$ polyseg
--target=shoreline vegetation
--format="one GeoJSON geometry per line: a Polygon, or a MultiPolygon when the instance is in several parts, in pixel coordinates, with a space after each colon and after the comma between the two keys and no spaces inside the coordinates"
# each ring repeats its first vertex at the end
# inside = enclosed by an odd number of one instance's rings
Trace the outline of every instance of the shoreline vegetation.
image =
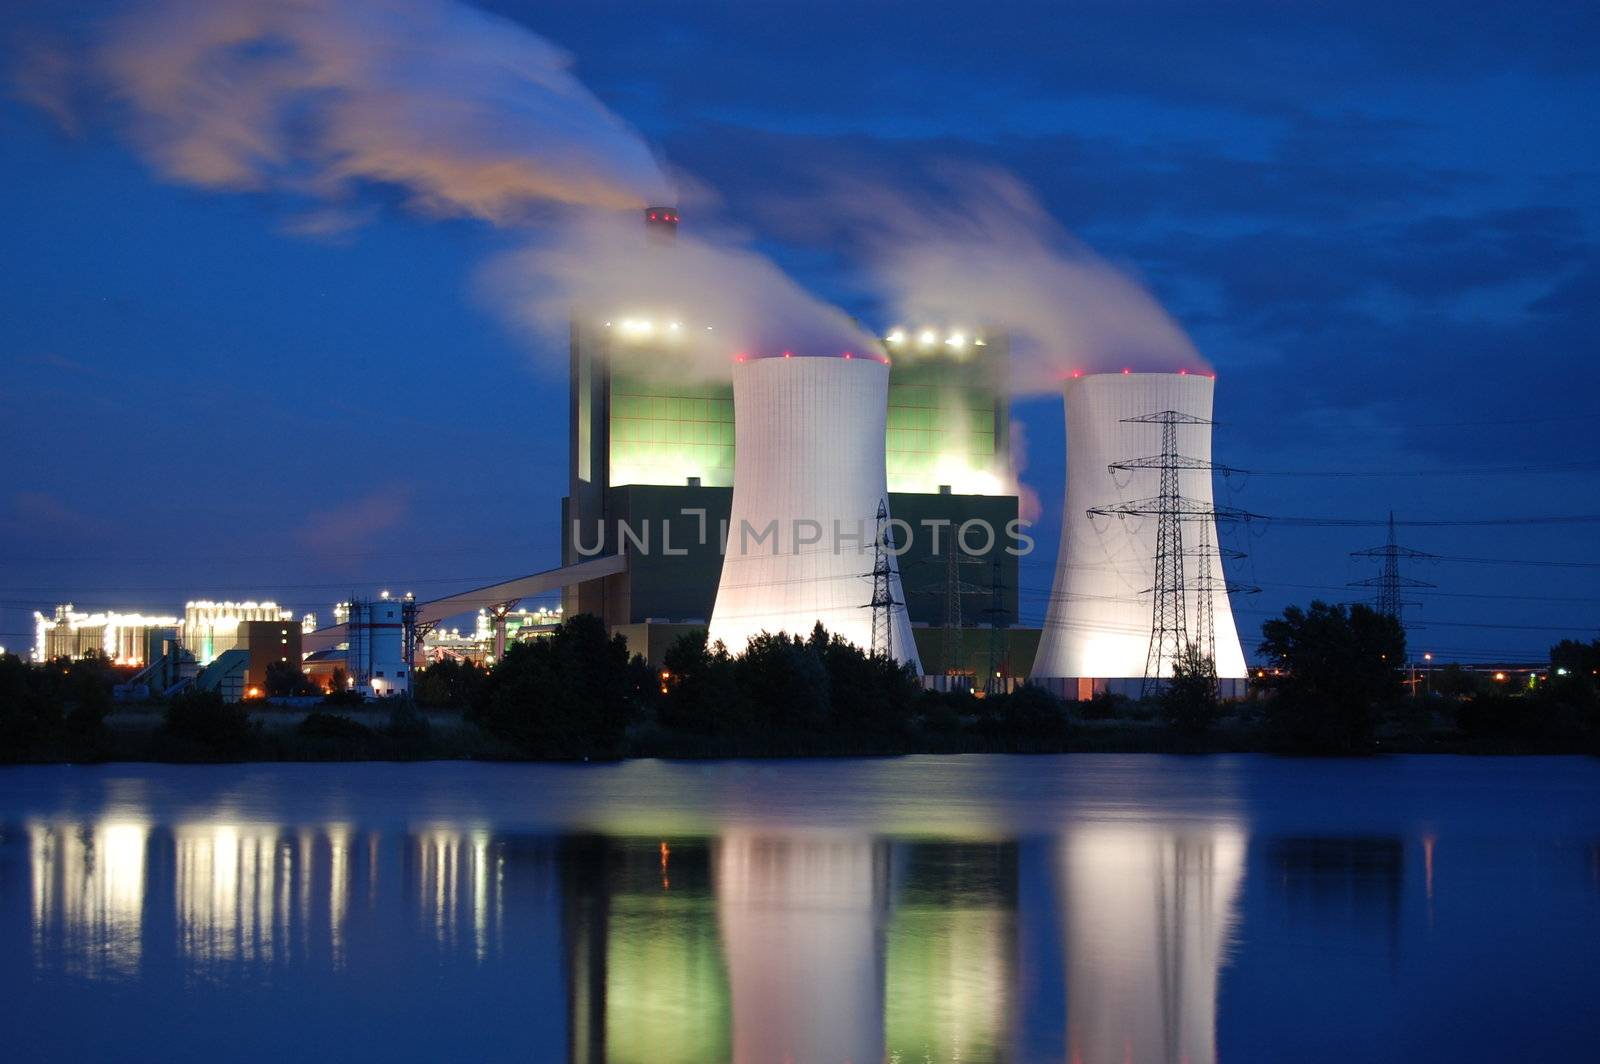
{"type": "MultiPolygon", "coordinates": [[[[1404,635],[1396,621],[1368,609],[1314,603],[1265,623],[1260,653],[1270,663],[1243,702],[1218,702],[1210,660],[1188,647],[1159,696],[1142,702],[1107,695],[1067,702],[1031,685],[986,697],[924,690],[912,672],[817,629],[806,636],[762,635],[737,657],[693,634],[671,646],[660,669],[647,665],[591,616],[572,616],[552,636],[514,646],[493,671],[452,659],[419,671],[413,697],[366,703],[345,690],[316,699],[225,703],[216,692],[188,692],[165,702],[115,703],[111,691],[119,675],[103,658],[28,664],[10,654],[0,658],[0,763],[493,760],[498,761],[835,757],[976,753],[1270,753],[1341,756],[1399,753],[1600,754],[1600,642],[1557,644],[1545,683],[1513,691],[1460,669],[1438,669],[1425,696],[1406,688],[1404,635]]],[[[277,677],[283,697],[305,690],[304,676],[277,677]]]]}

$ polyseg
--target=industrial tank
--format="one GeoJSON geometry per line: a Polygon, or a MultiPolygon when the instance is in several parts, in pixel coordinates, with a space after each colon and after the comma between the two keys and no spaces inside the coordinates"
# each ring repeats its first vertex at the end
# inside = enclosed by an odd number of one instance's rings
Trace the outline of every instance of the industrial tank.
{"type": "MultiPolygon", "coordinates": [[[[807,635],[817,623],[863,648],[872,650],[874,542],[878,509],[886,503],[885,435],[889,365],[872,357],[782,357],[743,360],[734,366],[735,442],[734,484],[723,566],[708,635],[738,654],[751,637],[765,631],[807,635]]],[[[904,605],[889,607],[893,657],[921,669],[904,605]]],[[[895,604],[905,602],[896,563],[889,555],[889,592],[895,604]]]]}
{"type": "MultiPolygon", "coordinates": [[[[1090,516],[1088,510],[1155,498],[1161,488],[1158,468],[1109,471],[1109,465],[1160,454],[1162,425],[1125,420],[1172,411],[1210,421],[1215,379],[1203,374],[1167,373],[1086,374],[1067,381],[1064,390],[1067,442],[1067,478],[1061,542],[1050,601],[1031,677],[1073,698],[1105,690],[1136,694],[1145,670],[1151,640],[1158,518],[1154,516],[1090,516]]],[[[1184,521],[1182,529],[1186,586],[1184,606],[1190,638],[1197,634],[1198,577],[1207,563],[1211,574],[1217,674],[1226,694],[1241,686],[1247,670],[1224,584],[1213,519],[1184,521]],[[1210,544],[1202,558],[1200,543],[1210,544]]],[[[1209,464],[1211,458],[1211,425],[1186,423],[1177,427],[1177,453],[1209,464]]],[[[1202,468],[1179,472],[1179,493],[1203,510],[1213,505],[1212,473],[1202,468]]],[[[1158,675],[1171,675],[1170,655],[1163,655],[1158,675]]]]}

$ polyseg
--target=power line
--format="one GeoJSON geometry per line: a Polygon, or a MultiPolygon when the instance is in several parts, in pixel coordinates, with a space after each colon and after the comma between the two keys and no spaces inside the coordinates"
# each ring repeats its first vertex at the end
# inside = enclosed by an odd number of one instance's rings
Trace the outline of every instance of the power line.
{"type": "Polygon", "coordinates": [[[1540,465],[1422,469],[1376,470],[1235,470],[1234,473],[1249,477],[1364,478],[1416,477],[1427,478],[1543,474],[1600,471],[1600,462],[1578,462],[1553,465],[1540,465]]]}

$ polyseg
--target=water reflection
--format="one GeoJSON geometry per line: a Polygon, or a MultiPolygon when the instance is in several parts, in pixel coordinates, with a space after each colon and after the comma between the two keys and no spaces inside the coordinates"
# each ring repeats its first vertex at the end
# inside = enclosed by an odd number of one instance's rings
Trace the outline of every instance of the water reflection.
{"type": "MultiPolygon", "coordinates": [[[[1289,836],[1272,840],[1265,849],[1286,913],[1295,923],[1314,927],[1323,933],[1333,930],[1348,942],[1374,937],[1382,939],[1391,959],[1398,956],[1406,846],[1400,837],[1289,836]]],[[[1423,857],[1425,899],[1431,904],[1434,892],[1434,860],[1436,839],[1427,835],[1419,842],[1423,857]]]]}
{"type": "Polygon", "coordinates": [[[888,844],[861,837],[763,836],[736,832],[722,838],[716,864],[718,909],[733,1003],[733,1061],[870,1061],[882,1058],[884,1042],[883,930],[887,913],[889,877],[888,844]]]}
{"type": "MultiPolygon", "coordinates": [[[[1016,841],[893,840],[863,835],[735,830],[713,838],[529,837],[436,825],[386,834],[343,821],[297,828],[217,821],[153,829],[138,821],[95,824],[34,823],[27,828],[35,964],[95,980],[137,978],[143,957],[177,965],[184,980],[255,981],[274,971],[373,974],[403,948],[430,947],[443,962],[512,969],[533,954],[548,954],[560,972],[565,1003],[555,1005],[570,1061],[999,1061],[1020,1058],[1019,878],[1025,851],[1049,864],[1067,1000],[1054,1011],[1073,1061],[1210,1061],[1216,1059],[1216,1001],[1244,865],[1245,836],[1230,825],[1173,829],[1103,822],[1074,828],[1046,846],[1023,847],[1016,841]]],[[[1387,868],[1383,847],[1287,840],[1270,849],[1288,882],[1325,883],[1328,868],[1387,868]]]]}
{"type": "Polygon", "coordinates": [[[886,1042],[890,1059],[909,1061],[1005,1060],[1013,1041],[1018,958],[1019,845],[1013,841],[985,843],[920,841],[895,846],[893,904],[887,933],[886,1042]]]}
{"type": "Polygon", "coordinates": [[[1245,836],[1231,826],[1188,827],[1176,832],[1143,826],[1118,824],[1089,827],[1069,834],[1059,846],[1058,866],[1066,936],[1068,1045],[1071,1061],[1152,1061],[1203,1064],[1217,1059],[1216,1016],[1219,971],[1223,965],[1245,863],[1245,836]]]}
{"type": "Polygon", "coordinates": [[[97,825],[35,824],[29,826],[33,939],[36,965],[48,965],[58,958],[68,972],[93,978],[136,973],[140,961],[148,829],[143,823],[109,822],[97,825]]]}

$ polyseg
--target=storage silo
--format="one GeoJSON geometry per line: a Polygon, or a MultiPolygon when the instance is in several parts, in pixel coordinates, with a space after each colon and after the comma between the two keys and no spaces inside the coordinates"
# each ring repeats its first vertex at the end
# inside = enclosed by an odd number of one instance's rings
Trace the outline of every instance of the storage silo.
{"type": "Polygon", "coordinates": [[[347,643],[346,672],[353,689],[364,695],[379,698],[406,694],[409,690],[411,669],[404,656],[402,605],[401,600],[384,597],[377,600],[352,599],[347,605],[347,643]]]}
{"type": "MultiPolygon", "coordinates": [[[[885,438],[889,365],[871,357],[783,357],[740,360],[733,368],[735,433],[734,484],[723,564],[708,635],[738,654],[761,631],[808,635],[817,623],[864,649],[873,650],[874,545],[878,508],[887,504],[885,438]]],[[[903,605],[888,607],[894,657],[921,670],[909,622],[903,605]]],[[[888,556],[890,596],[896,604],[905,600],[893,555],[888,556]]]]}
{"type": "MultiPolygon", "coordinates": [[[[1200,464],[1210,464],[1214,379],[1201,373],[1125,373],[1075,376],[1064,387],[1067,446],[1067,478],[1061,542],[1050,601],[1031,678],[1070,698],[1085,698],[1101,690],[1138,695],[1151,645],[1158,520],[1156,516],[1091,516],[1087,511],[1156,498],[1161,490],[1158,467],[1110,471],[1109,466],[1162,453],[1162,424],[1127,420],[1173,412],[1206,422],[1177,425],[1177,453],[1200,464]]],[[[1225,696],[1242,690],[1246,667],[1224,583],[1213,518],[1186,519],[1181,525],[1186,582],[1183,606],[1190,638],[1197,638],[1197,609],[1203,602],[1199,575],[1210,569],[1217,676],[1225,696]]],[[[1179,493],[1203,513],[1213,505],[1212,474],[1208,467],[1178,471],[1179,493]]],[[[1171,655],[1162,655],[1159,676],[1171,675],[1171,655]]]]}

